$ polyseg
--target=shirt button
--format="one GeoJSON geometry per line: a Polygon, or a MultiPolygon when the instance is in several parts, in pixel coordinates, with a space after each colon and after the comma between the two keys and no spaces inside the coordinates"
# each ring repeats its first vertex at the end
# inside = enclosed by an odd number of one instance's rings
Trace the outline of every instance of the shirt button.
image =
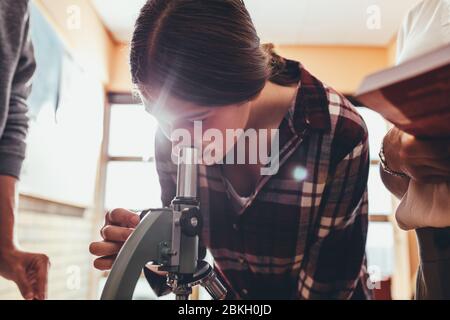
{"type": "Polygon", "coordinates": [[[248,295],[248,290],[244,288],[245,289],[242,289],[241,293],[243,293],[241,294],[245,296],[248,295]]]}
{"type": "Polygon", "coordinates": [[[236,231],[240,230],[239,229],[238,225],[236,223],[234,224],[233,225],[233,229],[236,231]]]}

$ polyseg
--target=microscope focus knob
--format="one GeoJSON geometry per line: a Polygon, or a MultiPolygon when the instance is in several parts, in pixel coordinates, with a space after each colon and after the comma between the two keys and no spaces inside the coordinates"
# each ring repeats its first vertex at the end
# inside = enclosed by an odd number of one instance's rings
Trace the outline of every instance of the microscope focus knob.
{"type": "Polygon", "coordinates": [[[200,234],[203,224],[202,217],[198,208],[199,207],[193,207],[187,208],[182,210],[182,213],[180,218],[180,222],[181,230],[186,236],[193,237],[200,234]]]}

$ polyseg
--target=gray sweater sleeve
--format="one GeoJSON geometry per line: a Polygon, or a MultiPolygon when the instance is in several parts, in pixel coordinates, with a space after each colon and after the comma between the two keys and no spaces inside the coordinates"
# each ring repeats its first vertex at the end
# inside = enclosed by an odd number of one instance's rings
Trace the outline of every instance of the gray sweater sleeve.
{"type": "Polygon", "coordinates": [[[28,1],[2,1],[0,5],[0,37],[1,41],[0,56],[0,175],[8,175],[19,178],[26,147],[25,142],[28,128],[27,105],[26,101],[31,91],[31,79],[36,67],[33,53],[33,49],[29,35],[29,24],[28,1]]]}

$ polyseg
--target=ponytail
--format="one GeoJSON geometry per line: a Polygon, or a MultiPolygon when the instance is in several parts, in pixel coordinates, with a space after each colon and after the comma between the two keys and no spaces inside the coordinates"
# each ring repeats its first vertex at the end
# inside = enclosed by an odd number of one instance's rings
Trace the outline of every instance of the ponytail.
{"type": "Polygon", "coordinates": [[[268,57],[268,66],[270,69],[270,74],[269,81],[284,86],[289,86],[298,83],[300,79],[299,64],[298,62],[286,59],[282,57],[275,52],[275,46],[271,43],[266,44],[262,44],[262,48],[268,57]]]}

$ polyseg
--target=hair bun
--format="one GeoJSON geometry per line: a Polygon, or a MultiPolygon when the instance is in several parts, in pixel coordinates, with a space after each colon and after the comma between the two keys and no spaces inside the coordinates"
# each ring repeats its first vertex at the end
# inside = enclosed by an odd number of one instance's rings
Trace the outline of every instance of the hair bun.
{"type": "Polygon", "coordinates": [[[268,63],[273,70],[274,68],[274,71],[283,69],[286,63],[285,59],[278,55],[275,51],[275,45],[272,43],[262,44],[262,48],[266,54],[268,58],[268,63]]]}
{"type": "Polygon", "coordinates": [[[275,52],[275,45],[272,43],[260,45],[267,56],[268,60],[268,65],[271,74],[269,80],[272,82],[282,85],[291,85],[298,82],[300,78],[299,65],[298,63],[289,60],[282,57],[275,52]]]}

